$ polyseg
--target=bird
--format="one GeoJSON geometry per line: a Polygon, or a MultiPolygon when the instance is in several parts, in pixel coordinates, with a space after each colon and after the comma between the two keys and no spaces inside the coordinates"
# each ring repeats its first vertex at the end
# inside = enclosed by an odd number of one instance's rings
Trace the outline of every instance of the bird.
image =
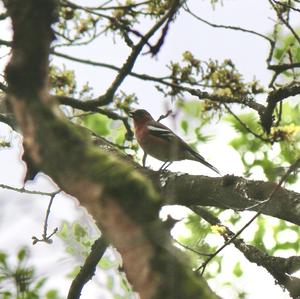
{"type": "Polygon", "coordinates": [[[138,143],[144,151],[147,154],[159,160],[165,162],[160,169],[166,169],[173,161],[190,160],[196,161],[201,163],[220,175],[219,170],[209,163],[197,152],[182,139],[166,126],[155,120],[154,119],[149,112],[143,109],[137,109],[129,112],[129,116],[133,118],[136,139],[138,143]]]}

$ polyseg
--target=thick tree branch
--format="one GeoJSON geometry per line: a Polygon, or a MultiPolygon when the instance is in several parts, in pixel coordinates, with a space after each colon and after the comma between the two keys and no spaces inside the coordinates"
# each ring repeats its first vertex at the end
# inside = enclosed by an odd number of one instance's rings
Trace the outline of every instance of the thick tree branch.
{"type": "MultiPolygon", "coordinates": [[[[189,207],[197,205],[204,206],[212,206],[224,209],[243,210],[259,211],[261,205],[268,197],[276,185],[275,183],[269,182],[247,180],[243,178],[229,175],[221,178],[215,178],[203,176],[199,176],[184,174],[168,173],[164,173],[163,177],[158,177],[150,176],[156,181],[156,185],[166,200],[165,204],[177,204],[189,207]],[[161,181],[163,181],[163,186],[161,186],[161,181]]],[[[280,187],[272,199],[272,204],[267,205],[263,208],[262,213],[300,225],[300,194],[280,187]]]]}
{"type": "MultiPolygon", "coordinates": [[[[132,161],[131,157],[126,155],[104,139],[99,136],[94,135],[93,140],[95,145],[99,146],[111,155],[115,155],[130,164],[151,179],[156,188],[156,190],[164,196],[165,200],[162,204],[177,204],[189,207],[195,205],[208,206],[212,206],[225,209],[258,211],[260,204],[266,200],[269,193],[275,185],[275,183],[269,182],[248,180],[244,178],[228,175],[222,178],[216,178],[197,175],[182,174],[169,172],[161,173],[144,168],[132,161]]],[[[300,205],[300,194],[281,187],[279,192],[275,194],[273,204],[264,208],[261,213],[280,219],[288,221],[295,224],[300,225],[300,212],[298,208],[300,205]]],[[[86,129],[84,134],[89,134],[86,129]]],[[[12,123],[16,124],[14,118],[12,123]]]]}
{"type": "MultiPolygon", "coordinates": [[[[267,198],[263,203],[259,205],[259,209],[256,214],[249,219],[235,234],[231,234],[231,235],[226,241],[213,255],[209,257],[205,263],[200,267],[196,270],[198,270],[202,269],[203,272],[208,262],[212,259],[218,254],[227,246],[230,244],[235,242],[239,236],[243,233],[245,229],[251,225],[262,213],[263,208],[272,202],[273,202],[274,196],[287,178],[299,165],[300,167],[300,159],[295,162],[295,163],[291,165],[285,174],[281,178],[279,182],[274,187],[271,191],[267,198]]],[[[203,217],[207,216],[207,218],[211,220],[212,219],[212,215],[211,215],[201,208],[195,207],[192,209],[198,211],[203,217]]],[[[216,219],[211,221],[216,222],[216,219]]]]}
{"type": "MultiPolygon", "coordinates": [[[[193,175],[178,173],[174,173],[167,171],[163,173],[146,168],[144,168],[132,161],[131,157],[127,156],[122,152],[114,148],[101,137],[97,137],[95,141],[97,145],[112,153],[128,163],[132,164],[139,171],[151,179],[158,193],[162,194],[165,200],[160,205],[182,205],[187,207],[200,206],[210,206],[225,209],[229,209],[241,211],[246,210],[255,211],[259,211],[263,204],[268,198],[273,189],[277,186],[276,183],[271,182],[248,180],[244,178],[231,175],[227,175],[223,177],[210,177],[199,175],[193,175]]],[[[300,194],[296,192],[280,187],[273,196],[272,205],[267,205],[261,210],[262,214],[288,221],[300,226],[300,194]]]]}
{"type": "Polygon", "coordinates": [[[160,199],[149,183],[129,165],[93,146],[83,132],[77,128],[57,113],[53,101],[48,92],[48,62],[49,48],[53,37],[50,27],[54,20],[53,16],[56,9],[56,1],[48,0],[41,2],[37,0],[10,0],[4,2],[12,19],[14,33],[12,58],[6,69],[8,88],[8,96],[18,122],[23,132],[24,140],[27,150],[35,164],[48,175],[64,190],[78,199],[83,206],[92,214],[106,239],[119,251],[123,259],[124,270],[130,282],[143,299],[187,298],[191,299],[206,298],[218,298],[209,288],[204,280],[194,275],[189,268],[186,260],[182,260],[181,254],[171,245],[170,237],[158,219],[159,205],[160,199]]]}

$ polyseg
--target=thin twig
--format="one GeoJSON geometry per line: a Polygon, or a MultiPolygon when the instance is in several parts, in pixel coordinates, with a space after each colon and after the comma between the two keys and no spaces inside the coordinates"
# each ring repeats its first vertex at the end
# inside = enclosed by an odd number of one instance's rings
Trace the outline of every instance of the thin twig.
{"type": "Polygon", "coordinates": [[[70,1],[64,0],[62,5],[83,10],[91,13],[95,10],[116,10],[114,9],[122,10],[126,10],[134,8],[150,3],[152,1],[145,1],[138,3],[134,3],[126,5],[114,6],[108,6],[104,7],[111,1],[108,1],[105,5],[105,3],[100,6],[92,7],[88,7],[79,5],[74,3],[70,1]]]}
{"type": "Polygon", "coordinates": [[[203,256],[210,256],[213,254],[203,253],[198,251],[184,244],[183,244],[177,240],[173,238],[173,241],[182,247],[198,255],[203,256]]]}
{"type": "Polygon", "coordinates": [[[56,191],[52,192],[44,192],[32,190],[25,189],[24,187],[20,188],[9,186],[4,184],[0,184],[0,188],[1,188],[17,192],[35,195],[48,196],[50,197],[50,199],[46,213],[46,216],[44,222],[42,238],[40,239],[34,236],[32,237],[33,241],[33,244],[36,244],[38,242],[45,242],[49,244],[53,242],[52,241],[51,237],[58,231],[58,228],[55,228],[51,234],[47,236],[48,222],[49,217],[52,204],[54,199],[56,195],[60,193],[61,191],[60,189],[56,191]]]}
{"type": "Polygon", "coordinates": [[[54,193],[55,195],[57,194],[61,191],[60,190],[52,192],[46,192],[31,190],[26,189],[23,187],[21,188],[9,186],[4,184],[0,184],[0,188],[1,188],[17,192],[36,195],[48,196],[52,197],[54,193]]]}
{"type": "Polygon", "coordinates": [[[58,228],[56,227],[51,234],[47,236],[48,224],[49,217],[54,198],[56,198],[54,197],[62,191],[59,189],[51,194],[49,203],[47,208],[46,215],[44,222],[43,232],[42,237],[43,238],[39,239],[35,236],[32,237],[33,241],[33,245],[34,245],[39,242],[44,242],[48,244],[50,244],[53,242],[51,238],[58,230],[58,228]]]}
{"type": "Polygon", "coordinates": [[[239,123],[240,124],[250,133],[261,140],[265,142],[272,143],[272,140],[265,138],[261,135],[256,133],[249,128],[234,112],[224,103],[223,104],[225,108],[239,123]]]}
{"type": "Polygon", "coordinates": [[[163,24],[168,20],[170,16],[174,15],[174,7],[178,7],[179,0],[174,0],[171,2],[171,6],[168,12],[148,31],[134,47],[132,47],[132,51],[118,73],[115,79],[107,90],[104,95],[100,96],[97,100],[97,105],[99,106],[106,105],[111,102],[115,93],[125,78],[132,70],[136,60],[141,52],[143,48],[148,41],[163,24]]]}
{"type": "MultiPolygon", "coordinates": [[[[200,90],[187,87],[180,85],[165,81],[166,77],[156,77],[145,74],[141,74],[129,71],[128,75],[143,80],[156,82],[173,88],[178,88],[184,92],[187,92],[201,99],[208,99],[217,102],[236,103],[245,105],[255,110],[260,114],[264,114],[265,108],[262,104],[258,103],[251,99],[244,97],[240,98],[227,96],[222,96],[215,94],[211,94],[200,90]]],[[[113,65],[74,57],[58,52],[52,50],[51,53],[56,56],[80,63],[86,64],[94,66],[104,67],[119,72],[120,68],[113,65]]],[[[88,111],[98,106],[98,102],[97,99],[91,99],[80,103],[80,109],[84,108],[89,109],[85,111],[88,111]]],[[[67,100],[62,104],[71,106],[72,102],[67,100]]],[[[72,101],[80,102],[79,100],[71,99],[72,101]]]]}
{"type": "Polygon", "coordinates": [[[273,41],[268,37],[267,36],[260,33],[252,30],[246,29],[236,26],[224,25],[220,25],[212,23],[206,20],[205,20],[192,12],[187,5],[186,3],[185,6],[183,8],[184,10],[198,20],[212,27],[217,28],[227,29],[245,32],[248,33],[261,37],[266,40],[270,42],[272,45],[273,41]]]}
{"type": "Polygon", "coordinates": [[[269,0],[269,2],[275,11],[279,20],[288,28],[295,38],[300,45],[300,38],[296,31],[295,31],[289,23],[289,22],[284,19],[281,14],[277,9],[275,4],[274,4],[272,0],[269,0]]]}
{"type": "Polygon", "coordinates": [[[157,122],[159,122],[164,119],[168,117],[172,112],[172,110],[168,110],[165,114],[161,115],[158,119],[157,122]]]}

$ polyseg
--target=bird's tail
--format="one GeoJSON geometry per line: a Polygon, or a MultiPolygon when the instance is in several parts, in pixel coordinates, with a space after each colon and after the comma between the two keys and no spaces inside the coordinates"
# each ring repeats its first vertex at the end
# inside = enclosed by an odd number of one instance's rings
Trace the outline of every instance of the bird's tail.
{"type": "Polygon", "coordinates": [[[218,174],[221,175],[220,171],[215,167],[206,161],[202,158],[203,159],[197,159],[197,161],[198,161],[206,166],[218,174]]]}
{"type": "Polygon", "coordinates": [[[192,156],[194,161],[197,161],[201,163],[209,168],[218,174],[221,175],[220,171],[212,165],[205,160],[201,155],[192,149],[189,150],[189,151],[191,155],[192,156]]]}

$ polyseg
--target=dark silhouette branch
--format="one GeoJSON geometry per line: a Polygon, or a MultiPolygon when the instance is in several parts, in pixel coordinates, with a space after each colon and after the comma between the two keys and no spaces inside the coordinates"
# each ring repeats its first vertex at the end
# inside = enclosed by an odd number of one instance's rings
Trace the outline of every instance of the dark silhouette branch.
{"type": "Polygon", "coordinates": [[[279,74],[287,70],[296,68],[300,68],[300,64],[299,62],[297,63],[291,63],[289,64],[287,63],[275,65],[270,65],[269,64],[268,69],[275,71],[278,75],[279,74]]]}
{"type": "Polygon", "coordinates": [[[267,36],[255,31],[239,27],[238,26],[224,25],[215,24],[204,19],[200,17],[194,13],[190,10],[187,4],[186,3],[183,7],[185,11],[191,15],[196,19],[214,28],[225,29],[239,31],[247,33],[258,36],[266,40],[271,44],[275,43],[274,42],[274,41],[267,36]]]}
{"type": "Polygon", "coordinates": [[[12,46],[11,42],[6,40],[0,39],[0,45],[3,45],[10,48],[12,46]]]}
{"type": "Polygon", "coordinates": [[[267,133],[270,133],[271,128],[273,124],[273,114],[278,102],[280,102],[292,96],[295,96],[300,94],[300,84],[298,83],[293,83],[272,91],[269,94],[267,98],[267,105],[265,111],[261,115],[261,119],[262,125],[264,129],[267,133]]]}
{"type": "Polygon", "coordinates": [[[55,196],[61,192],[61,190],[60,190],[53,192],[50,197],[49,203],[47,208],[46,215],[44,222],[44,225],[43,232],[41,240],[34,236],[32,237],[33,241],[33,245],[34,245],[39,242],[44,242],[50,244],[53,242],[51,238],[58,230],[58,228],[56,227],[51,234],[48,235],[48,222],[51,209],[55,196]]]}
{"type": "Polygon", "coordinates": [[[108,246],[108,245],[104,238],[101,235],[101,237],[97,239],[94,243],[91,248],[91,251],[89,255],[86,259],[84,263],[79,272],[73,280],[70,287],[68,294],[67,299],[79,299],[83,288],[86,283],[90,280],[91,280],[96,271],[96,268],[98,264],[106,250],[108,246]]]}

